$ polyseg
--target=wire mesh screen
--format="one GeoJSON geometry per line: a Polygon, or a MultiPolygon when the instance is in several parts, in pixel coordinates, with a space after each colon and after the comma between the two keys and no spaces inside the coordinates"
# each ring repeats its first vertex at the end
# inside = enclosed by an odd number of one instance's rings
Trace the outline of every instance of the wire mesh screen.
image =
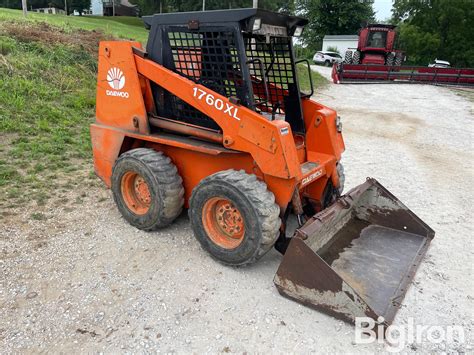
{"type": "Polygon", "coordinates": [[[256,107],[261,110],[267,112],[274,112],[282,115],[285,111],[285,100],[291,93],[296,91],[296,85],[293,58],[291,50],[291,37],[248,36],[244,37],[247,57],[249,61],[249,67],[256,107]],[[266,77],[268,90],[268,98],[265,91],[265,87],[263,83],[264,77],[266,77]],[[260,66],[261,62],[263,69],[260,66]]]}
{"type": "MultiPolygon", "coordinates": [[[[172,69],[177,73],[226,97],[237,96],[245,105],[248,100],[241,71],[241,64],[238,56],[235,33],[232,28],[227,29],[222,27],[216,28],[204,28],[198,31],[192,31],[184,27],[172,26],[168,27],[167,36],[170,50],[167,55],[171,56],[172,69]]],[[[219,128],[214,121],[169,92],[165,92],[165,97],[160,115],[182,121],[216,129],[219,128]]]]}

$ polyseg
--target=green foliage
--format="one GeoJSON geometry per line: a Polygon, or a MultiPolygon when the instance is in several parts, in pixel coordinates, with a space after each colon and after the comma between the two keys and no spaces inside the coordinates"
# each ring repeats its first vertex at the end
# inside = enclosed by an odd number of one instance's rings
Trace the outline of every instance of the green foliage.
{"type": "Polygon", "coordinates": [[[334,46],[328,46],[327,49],[327,51],[334,52],[340,54],[340,52],[338,48],[334,46]]]}
{"type": "Polygon", "coordinates": [[[409,60],[412,64],[425,65],[437,58],[438,59],[450,61],[453,66],[462,67],[474,67],[474,38],[473,34],[474,24],[474,6],[472,1],[460,0],[427,0],[423,1],[413,0],[394,0],[392,23],[399,24],[399,39],[400,47],[406,51],[409,60]]]}
{"type": "MultiPolygon", "coordinates": [[[[202,0],[131,0],[131,3],[139,5],[141,15],[148,15],[160,12],[160,8],[163,13],[170,12],[195,11],[202,11],[202,0]]],[[[245,8],[252,7],[252,0],[206,0],[206,10],[230,9],[239,8],[245,8]]],[[[259,8],[286,13],[294,13],[295,9],[295,4],[294,0],[287,1],[283,0],[259,0],[259,8]]]]}
{"type": "Polygon", "coordinates": [[[315,50],[321,49],[322,40],[325,35],[333,35],[356,34],[363,24],[374,20],[373,0],[301,0],[299,4],[299,11],[310,21],[303,33],[303,40],[309,47],[315,50]]]}

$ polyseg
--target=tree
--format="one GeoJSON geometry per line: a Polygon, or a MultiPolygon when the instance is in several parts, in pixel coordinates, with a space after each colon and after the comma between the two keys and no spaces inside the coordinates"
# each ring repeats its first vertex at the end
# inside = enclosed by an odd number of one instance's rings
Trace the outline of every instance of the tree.
{"type": "Polygon", "coordinates": [[[303,34],[303,41],[311,48],[315,50],[320,49],[324,35],[332,35],[357,34],[363,24],[374,20],[373,0],[301,0],[298,7],[300,13],[310,21],[303,34]]]}
{"type": "MultiPolygon", "coordinates": [[[[171,12],[194,11],[198,11],[202,10],[202,0],[130,0],[131,3],[138,5],[141,15],[149,15],[159,13],[161,7],[161,12],[171,12]]],[[[231,9],[250,7],[252,7],[252,0],[206,0],[206,10],[231,9]]],[[[285,13],[294,13],[295,9],[295,0],[259,0],[259,8],[274,11],[279,11],[285,13]]]]}
{"type": "Polygon", "coordinates": [[[474,3],[466,0],[394,0],[392,23],[399,24],[399,39],[400,47],[406,51],[408,59],[412,64],[426,65],[436,59],[449,60],[454,66],[463,67],[474,67],[474,38],[473,34],[474,22],[474,3]]]}

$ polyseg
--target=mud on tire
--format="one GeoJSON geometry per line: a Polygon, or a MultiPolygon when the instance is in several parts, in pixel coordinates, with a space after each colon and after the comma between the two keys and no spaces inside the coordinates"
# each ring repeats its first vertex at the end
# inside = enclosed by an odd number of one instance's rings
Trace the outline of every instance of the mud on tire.
{"type": "MultiPolygon", "coordinates": [[[[232,265],[243,265],[255,262],[271,249],[278,237],[281,222],[279,217],[280,209],[276,203],[273,193],[268,190],[265,183],[257,179],[255,175],[251,175],[244,172],[230,169],[213,174],[202,180],[194,189],[190,200],[189,217],[194,234],[201,245],[212,257],[225,264],[232,265]],[[242,220],[244,232],[241,236],[235,230],[233,234],[226,234],[224,229],[220,229],[222,220],[226,218],[226,207],[230,213],[235,212],[234,221],[242,220]],[[216,208],[210,210],[209,205],[217,201],[229,201],[216,204],[216,208]],[[242,239],[234,242],[230,236],[236,236],[242,239]],[[222,234],[217,237],[225,239],[219,239],[212,233],[217,231],[222,234]],[[216,223],[208,219],[215,215],[216,223]],[[210,223],[214,223],[211,229],[210,223]],[[227,242],[225,238],[230,238],[227,242]]],[[[233,228],[232,219],[228,225],[233,228]]]]}
{"type": "Polygon", "coordinates": [[[116,160],[112,174],[112,191],[115,202],[124,219],[137,228],[148,231],[167,226],[181,213],[184,202],[184,189],[182,185],[182,180],[178,173],[176,166],[161,152],[146,148],[137,148],[124,153],[116,160]]]}

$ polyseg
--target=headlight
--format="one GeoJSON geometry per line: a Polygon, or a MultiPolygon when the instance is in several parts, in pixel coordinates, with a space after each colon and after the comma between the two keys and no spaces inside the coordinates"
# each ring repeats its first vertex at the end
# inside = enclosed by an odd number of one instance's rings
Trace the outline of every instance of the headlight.
{"type": "Polygon", "coordinates": [[[300,37],[302,35],[304,27],[302,26],[297,26],[295,29],[293,36],[296,37],[300,37]]]}
{"type": "Polygon", "coordinates": [[[260,30],[261,26],[261,18],[255,18],[253,24],[252,30],[255,31],[256,31],[260,30]]]}

